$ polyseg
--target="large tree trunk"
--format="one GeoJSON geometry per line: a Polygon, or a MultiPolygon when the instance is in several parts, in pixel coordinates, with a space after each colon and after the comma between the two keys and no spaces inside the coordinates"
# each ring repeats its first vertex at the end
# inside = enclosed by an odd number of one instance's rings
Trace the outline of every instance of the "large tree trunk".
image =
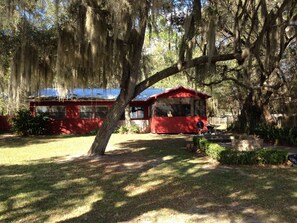
{"type": "MultiPolygon", "coordinates": [[[[138,47],[138,50],[133,49],[132,55],[129,61],[125,61],[123,68],[123,72],[121,84],[121,91],[117,99],[108,113],[102,125],[99,129],[97,133],[94,141],[88,153],[91,156],[104,155],[108,142],[112,134],[116,128],[120,119],[124,113],[126,108],[130,101],[134,98],[136,85],[138,79],[138,75],[140,72],[140,65],[141,51],[143,42],[136,43],[133,45],[138,47]]],[[[125,56],[123,59],[124,60],[128,59],[125,56]]]]}
{"type": "Polygon", "coordinates": [[[256,96],[260,92],[250,92],[245,100],[238,120],[239,128],[238,130],[241,132],[248,133],[253,133],[255,129],[258,125],[262,123],[269,124],[273,124],[273,118],[269,110],[268,105],[269,99],[270,97],[266,98],[265,102],[261,101],[261,99],[256,96]]]}
{"type": "Polygon", "coordinates": [[[245,100],[240,114],[238,118],[238,124],[239,129],[236,129],[240,132],[247,133],[251,133],[262,120],[261,119],[262,113],[261,109],[258,105],[254,100],[253,93],[249,93],[249,94],[245,100]]]}
{"type": "Polygon", "coordinates": [[[88,153],[88,154],[92,156],[99,155],[104,155],[108,142],[112,134],[116,128],[119,121],[125,111],[125,109],[129,103],[134,97],[135,93],[135,89],[137,81],[137,76],[139,73],[140,57],[134,56],[132,59],[133,66],[130,66],[128,62],[123,68],[124,73],[123,77],[125,77],[122,81],[122,86],[120,94],[110,110],[107,115],[102,125],[99,129],[97,133],[94,141],[88,153]]]}
{"type": "Polygon", "coordinates": [[[115,102],[112,107],[99,130],[96,135],[95,139],[88,153],[88,154],[92,156],[99,155],[104,155],[108,142],[112,134],[116,128],[119,121],[124,112],[126,107],[129,103],[135,96],[135,91],[137,83],[141,73],[140,70],[141,57],[144,41],[145,36],[148,13],[149,5],[149,0],[142,6],[143,8],[138,12],[142,13],[141,19],[139,21],[139,26],[131,29],[131,33],[127,37],[126,41],[122,45],[122,69],[121,90],[120,94],[115,102]]]}
{"type": "Polygon", "coordinates": [[[99,129],[88,153],[91,156],[100,155],[104,155],[108,142],[112,134],[116,128],[119,121],[121,117],[124,112],[125,108],[128,104],[131,99],[129,97],[125,97],[125,91],[123,90],[122,89],[120,95],[108,113],[102,125],[99,129]]]}
{"type": "Polygon", "coordinates": [[[262,106],[263,110],[263,117],[266,123],[270,125],[275,124],[276,124],[274,118],[273,120],[273,116],[272,116],[268,106],[267,104],[266,104],[262,106]]]}

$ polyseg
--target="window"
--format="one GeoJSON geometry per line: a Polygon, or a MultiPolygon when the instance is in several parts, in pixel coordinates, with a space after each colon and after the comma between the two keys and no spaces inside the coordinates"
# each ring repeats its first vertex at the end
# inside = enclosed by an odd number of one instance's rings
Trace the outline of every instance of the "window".
{"type": "Polygon", "coordinates": [[[37,114],[40,113],[49,113],[50,112],[49,108],[51,107],[47,106],[36,106],[36,109],[35,110],[37,114]]]}
{"type": "Polygon", "coordinates": [[[80,118],[85,119],[89,119],[94,118],[93,106],[80,106],[80,118]]]}
{"type": "Polygon", "coordinates": [[[178,117],[191,116],[191,105],[189,104],[183,103],[179,103],[177,104],[176,102],[173,104],[163,102],[161,103],[157,103],[156,110],[156,116],[163,117],[178,117]]]}
{"type": "Polygon", "coordinates": [[[65,106],[52,106],[51,109],[50,116],[56,119],[61,119],[65,118],[65,106]]]}
{"type": "Polygon", "coordinates": [[[165,103],[157,103],[156,110],[156,116],[161,117],[165,117],[170,116],[171,113],[172,115],[172,110],[171,106],[165,103]]]}
{"type": "Polygon", "coordinates": [[[41,113],[49,113],[50,117],[54,118],[55,119],[61,119],[65,118],[65,106],[36,106],[35,110],[36,112],[36,114],[41,113]]]}
{"type": "Polygon", "coordinates": [[[105,118],[107,114],[108,110],[108,107],[106,106],[80,106],[80,118],[85,119],[101,118],[105,118]]]}
{"type": "Polygon", "coordinates": [[[108,110],[108,107],[106,106],[96,106],[95,109],[95,117],[98,118],[105,118],[107,114],[108,110]]]}
{"type": "Polygon", "coordinates": [[[171,104],[172,116],[190,116],[191,114],[191,108],[190,104],[173,104],[172,106],[171,104]]]}
{"type": "Polygon", "coordinates": [[[143,119],[144,117],[144,108],[142,107],[130,107],[130,118],[135,119],[143,119]]]}
{"type": "Polygon", "coordinates": [[[206,111],[204,110],[206,110],[205,103],[203,100],[198,100],[196,101],[195,102],[195,115],[200,116],[204,116],[206,115],[206,111]]]}

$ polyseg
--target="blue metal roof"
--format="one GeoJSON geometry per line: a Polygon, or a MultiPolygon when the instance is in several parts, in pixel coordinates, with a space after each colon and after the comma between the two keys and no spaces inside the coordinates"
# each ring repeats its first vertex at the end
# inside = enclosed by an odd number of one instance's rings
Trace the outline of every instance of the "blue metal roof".
{"type": "MultiPolygon", "coordinates": [[[[106,88],[108,89],[102,88],[75,88],[71,90],[69,90],[67,94],[62,97],[61,96],[58,89],[54,88],[47,88],[39,90],[36,94],[35,94],[28,98],[33,99],[37,98],[50,99],[56,99],[60,98],[71,99],[94,99],[111,100],[115,100],[120,93],[120,89],[118,88],[106,88]]],[[[210,97],[210,96],[201,92],[197,92],[196,90],[191,89],[180,86],[180,87],[168,89],[164,88],[149,88],[140,93],[140,94],[133,99],[133,101],[145,101],[154,96],[158,96],[158,95],[179,89],[183,89],[188,90],[199,93],[200,94],[207,98],[210,97]]]]}
{"type": "MultiPolygon", "coordinates": [[[[89,98],[96,99],[113,100],[117,98],[117,97],[120,93],[120,89],[118,88],[106,88],[108,89],[100,88],[76,88],[69,91],[64,98],[68,99],[72,99],[76,98],[87,99],[89,98]]],[[[162,93],[166,91],[166,89],[160,88],[148,88],[142,92],[137,96],[134,99],[134,101],[144,101],[155,95],[162,93]]],[[[59,98],[60,96],[58,89],[52,88],[47,88],[39,90],[36,94],[35,94],[30,97],[31,98],[59,98]]]]}

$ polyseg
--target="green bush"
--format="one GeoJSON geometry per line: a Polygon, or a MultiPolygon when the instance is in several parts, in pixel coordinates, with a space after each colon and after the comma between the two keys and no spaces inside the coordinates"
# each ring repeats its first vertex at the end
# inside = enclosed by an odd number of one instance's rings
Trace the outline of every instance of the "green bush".
{"type": "Polygon", "coordinates": [[[206,152],[206,150],[208,146],[210,143],[206,138],[198,138],[200,139],[196,139],[198,140],[198,144],[201,151],[206,152]]]}
{"type": "Polygon", "coordinates": [[[215,159],[219,160],[222,152],[226,150],[228,150],[227,149],[223,147],[218,144],[210,142],[205,138],[203,137],[195,137],[197,138],[193,138],[194,145],[196,144],[198,148],[199,149],[204,152],[208,155],[215,159]]]}
{"type": "Polygon", "coordinates": [[[100,128],[96,128],[92,130],[87,134],[92,135],[96,135],[99,129],[100,128]]]}
{"type": "Polygon", "coordinates": [[[193,145],[199,149],[200,149],[200,144],[199,146],[200,138],[203,136],[193,136],[192,141],[193,141],[193,145]]]}
{"type": "Polygon", "coordinates": [[[212,143],[205,138],[199,137],[195,137],[197,138],[193,138],[194,144],[196,144],[200,150],[204,152],[211,157],[217,160],[222,164],[243,165],[268,164],[281,164],[285,163],[288,159],[288,152],[281,150],[264,148],[252,151],[235,151],[228,148],[223,147],[216,143],[212,143]]]}
{"type": "Polygon", "coordinates": [[[197,145],[198,141],[198,136],[194,136],[193,135],[192,140],[194,146],[199,146],[197,145]]]}
{"type": "Polygon", "coordinates": [[[221,158],[221,154],[223,154],[222,152],[226,150],[227,149],[223,147],[218,144],[214,143],[209,143],[206,148],[206,151],[205,151],[207,155],[208,155],[214,159],[218,160],[218,162],[221,158]]]}
{"type": "Polygon", "coordinates": [[[129,131],[128,127],[124,125],[121,125],[116,131],[116,133],[125,134],[127,134],[129,131]]]}
{"type": "Polygon", "coordinates": [[[129,129],[128,127],[130,133],[140,133],[140,127],[136,125],[131,125],[129,129]]]}
{"type": "Polygon", "coordinates": [[[123,134],[134,133],[140,133],[140,127],[136,125],[132,125],[129,127],[126,125],[122,125],[114,132],[117,133],[123,134]]]}
{"type": "Polygon", "coordinates": [[[227,150],[222,153],[219,161],[224,164],[241,165],[253,165],[258,163],[256,155],[254,151],[247,151],[241,152],[243,151],[237,151],[227,150]]]}
{"type": "Polygon", "coordinates": [[[265,149],[260,149],[255,151],[256,154],[258,159],[258,163],[263,164],[280,164],[285,163],[288,159],[288,152],[286,151],[274,149],[270,149],[264,148],[265,149]]]}
{"type": "Polygon", "coordinates": [[[282,144],[284,144],[297,145],[297,127],[287,128],[278,128],[274,126],[268,125],[259,125],[255,130],[255,134],[267,141],[269,141],[273,142],[277,141],[282,144]]]}
{"type": "Polygon", "coordinates": [[[30,111],[26,109],[22,109],[18,111],[17,111],[15,116],[11,119],[12,129],[16,134],[24,136],[31,135],[42,135],[48,133],[48,124],[50,120],[49,115],[50,114],[44,113],[40,113],[33,117],[30,111]]]}
{"type": "Polygon", "coordinates": [[[294,127],[289,129],[289,134],[288,139],[289,137],[289,142],[293,145],[297,145],[297,127],[294,127]]]}

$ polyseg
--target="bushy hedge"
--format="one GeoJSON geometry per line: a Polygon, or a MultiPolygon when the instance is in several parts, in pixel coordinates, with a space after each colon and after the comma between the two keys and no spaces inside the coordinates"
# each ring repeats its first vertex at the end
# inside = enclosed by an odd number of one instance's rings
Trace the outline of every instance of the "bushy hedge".
{"type": "Polygon", "coordinates": [[[124,125],[122,125],[115,130],[115,133],[125,134],[132,133],[137,133],[137,134],[141,132],[140,127],[134,124],[130,126],[124,125]]]}
{"type": "Polygon", "coordinates": [[[259,149],[252,151],[238,151],[226,150],[222,153],[221,157],[220,162],[226,164],[246,165],[263,164],[282,164],[286,162],[287,162],[288,153],[286,151],[274,149],[262,148],[263,149],[259,149]]]}
{"type": "Polygon", "coordinates": [[[202,137],[193,137],[194,145],[196,145],[200,150],[204,152],[211,157],[217,160],[223,164],[243,165],[266,164],[282,164],[288,161],[288,152],[281,150],[264,148],[251,151],[235,151],[225,147],[221,146],[217,143],[213,143],[202,137]]]}
{"type": "Polygon", "coordinates": [[[276,141],[276,139],[279,143],[284,144],[297,145],[297,127],[287,128],[278,128],[274,126],[266,125],[261,125],[256,128],[254,133],[264,139],[270,141],[276,141]]]}
{"type": "Polygon", "coordinates": [[[34,118],[29,110],[25,109],[20,109],[22,110],[17,111],[15,116],[11,119],[12,129],[12,131],[19,135],[25,136],[30,135],[43,135],[48,133],[48,125],[50,120],[49,115],[50,114],[42,113],[37,114],[34,118]]]}

